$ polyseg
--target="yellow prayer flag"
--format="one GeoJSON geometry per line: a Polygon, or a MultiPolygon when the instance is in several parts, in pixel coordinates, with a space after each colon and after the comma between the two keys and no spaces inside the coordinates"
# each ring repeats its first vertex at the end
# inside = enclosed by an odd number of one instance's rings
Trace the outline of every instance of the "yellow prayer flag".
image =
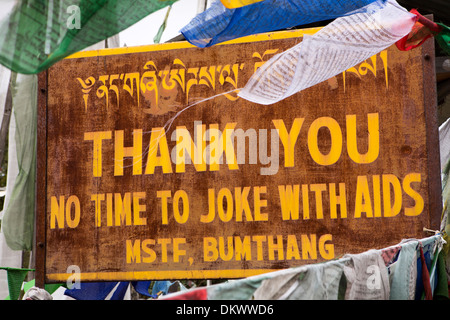
{"type": "Polygon", "coordinates": [[[265,0],[221,0],[222,3],[226,8],[231,9],[242,7],[248,5],[259,2],[263,1],[265,0]]]}

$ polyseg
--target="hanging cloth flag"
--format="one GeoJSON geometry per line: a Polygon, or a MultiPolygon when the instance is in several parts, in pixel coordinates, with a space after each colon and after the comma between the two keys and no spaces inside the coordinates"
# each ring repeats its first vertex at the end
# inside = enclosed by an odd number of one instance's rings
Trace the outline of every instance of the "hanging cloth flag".
{"type": "Polygon", "coordinates": [[[237,8],[249,5],[255,3],[260,2],[265,0],[221,0],[222,3],[226,8],[230,9],[237,8]]]}
{"type": "Polygon", "coordinates": [[[80,288],[66,289],[64,294],[71,297],[76,300],[123,300],[124,297],[129,285],[129,282],[93,282],[91,283],[80,283],[80,288]]]}
{"type": "Polygon", "coordinates": [[[127,1],[107,0],[74,0],[69,2],[52,0],[45,1],[39,0],[14,0],[14,6],[8,14],[2,14],[3,19],[0,20],[0,63],[12,71],[27,74],[34,74],[46,69],[58,61],[89,46],[97,43],[112,36],[129,27],[153,12],[176,2],[178,0],[135,0],[131,2],[127,1]]]}
{"type": "Polygon", "coordinates": [[[29,271],[34,271],[34,269],[25,269],[5,267],[0,267],[0,270],[6,270],[7,272],[8,285],[9,293],[9,300],[17,300],[19,299],[23,283],[29,271]]]}
{"type": "Polygon", "coordinates": [[[228,9],[218,0],[205,11],[193,18],[181,31],[187,41],[196,46],[201,47],[207,47],[219,43],[248,35],[284,29],[307,24],[319,21],[329,20],[346,15],[365,10],[364,7],[376,0],[313,0],[309,1],[301,0],[267,0],[255,3],[251,5],[233,9],[228,9]]]}
{"type": "Polygon", "coordinates": [[[397,48],[402,51],[407,51],[415,48],[422,45],[426,40],[436,35],[441,32],[442,28],[435,23],[423,17],[417,10],[413,9],[410,12],[416,15],[418,19],[414,25],[410,33],[398,41],[396,43],[397,48]]]}
{"type": "MultiPolygon", "coordinates": [[[[425,257],[430,254],[430,250],[444,241],[441,234],[437,234],[420,240],[414,239],[405,240],[393,247],[398,247],[396,261],[392,264],[387,265],[382,253],[391,248],[379,250],[368,250],[362,253],[345,255],[339,259],[280,270],[237,280],[196,288],[161,296],[159,300],[256,300],[286,300],[290,299],[299,300],[368,300],[372,299],[387,300],[413,300],[416,293],[416,286],[410,286],[418,280],[417,249],[418,245],[422,243],[422,251],[425,257]],[[368,267],[376,267],[371,272],[368,267]]],[[[446,276],[441,290],[445,290],[446,276]]]]}
{"type": "Polygon", "coordinates": [[[265,105],[275,103],[296,93],[335,76],[365,60],[394,44],[410,32],[416,20],[417,16],[400,6],[393,0],[386,2],[377,2],[368,6],[365,11],[337,19],[310,37],[305,36],[302,42],[286,51],[275,56],[258,69],[238,95],[249,101],[265,105]]]}
{"type": "Polygon", "coordinates": [[[18,174],[14,182],[14,187],[9,195],[8,202],[4,209],[1,227],[8,247],[14,250],[22,250],[29,251],[33,250],[35,205],[36,160],[37,105],[37,76],[35,75],[14,74],[11,85],[12,95],[12,110],[14,115],[15,125],[15,135],[14,133],[15,150],[9,148],[9,153],[15,153],[17,157],[18,174]]]}
{"type": "Polygon", "coordinates": [[[428,39],[432,37],[435,37],[438,44],[444,52],[448,55],[450,55],[450,28],[442,23],[436,23],[426,18],[419,13],[415,8],[409,11],[417,16],[417,20],[410,33],[396,43],[397,48],[402,51],[407,51],[415,48],[421,45],[428,39]]]}
{"type": "Polygon", "coordinates": [[[445,53],[450,56],[450,27],[440,23],[436,23],[442,28],[442,31],[438,33],[435,37],[438,44],[445,53]]]}
{"type": "Polygon", "coordinates": [[[163,22],[158,30],[158,31],[153,40],[155,44],[160,43],[160,42],[162,35],[166,28],[168,19],[172,6],[169,6],[167,11],[163,22]]]}

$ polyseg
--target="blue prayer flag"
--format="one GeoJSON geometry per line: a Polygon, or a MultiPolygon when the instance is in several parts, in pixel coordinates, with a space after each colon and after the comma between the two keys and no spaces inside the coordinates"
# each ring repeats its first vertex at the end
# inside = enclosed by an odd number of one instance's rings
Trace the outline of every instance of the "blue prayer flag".
{"type": "Polygon", "coordinates": [[[364,12],[366,6],[377,0],[267,0],[235,9],[228,9],[219,1],[214,2],[207,10],[193,18],[190,23],[184,27],[181,31],[187,41],[196,46],[201,47],[207,47],[219,43],[248,35],[273,31],[294,27],[321,21],[331,20],[343,16],[359,12],[364,12]]]}

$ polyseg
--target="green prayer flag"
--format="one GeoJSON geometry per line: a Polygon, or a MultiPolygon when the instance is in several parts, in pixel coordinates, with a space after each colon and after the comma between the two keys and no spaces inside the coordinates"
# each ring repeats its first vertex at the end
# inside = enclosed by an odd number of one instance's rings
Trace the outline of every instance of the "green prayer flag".
{"type": "Polygon", "coordinates": [[[22,284],[28,272],[29,271],[17,270],[8,270],[7,273],[8,285],[10,297],[11,300],[18,300],[18,299],[20,295],[22,284]]]}
{"type": "Polygon", "coordinates": [[[163,33],[166,28],[167,22],[171,8],[171,6],[170,5],[167,11],[163,22],[153,40],[155,44],[156,43],[159,43],[161,39],[163,33]]]}
{"type": "Polygon", "coordinates": [[[16,126],[15,138],[16,150],[10,150],[9,152],[16,152],[19,171],[14,184],[7,206],[4,210],[2,221],[2,229],[7,245],[13,250],[21,250],[30,251],[33,249],[35,198],[36,166],[36,143],[37,121],[37,76],[18,74],[17,77],[13,77],[11,83],[13,110],[16,126]]]}
{"type": "Polygon", "coordinates": [[[7,275],[9,294],[8,300],[18,300],[20,296],[20,293],[22,289],[22,285],[29,271],[33,271],[33,269],[24,269],[5,267],[0,267],[0,269],[5,270],[7,271],[7,275]]]}
{"type": "Polygon", "coordinates": [[[435,37],[438,44],[444,52],[448,55],[450,55],[450,27],[440,23],[437,23],[438,25],[442,27],[442,31],[438,34],[435,37]]]}
{"type": "Polygon", "coordinates": [[[433,296],[434,300],[448,300],[449,298],[449,290],[447,276],[446,267],[445,263],[446,255],[442,250],[439,254],[437,262],[437,274],[438,274],[436,287],[433,296]]]}
{"type": "Polygon", "coordinates": [[[178,0],[35,0],[16,0],[16,4],[10,13],[0,21],[0,63],[11,70],[18,73],[31,74],[36,74],[46,69],[58,61],[89,46],[113,36],[134,24],[150,14],[173,3],[178,0]]]}

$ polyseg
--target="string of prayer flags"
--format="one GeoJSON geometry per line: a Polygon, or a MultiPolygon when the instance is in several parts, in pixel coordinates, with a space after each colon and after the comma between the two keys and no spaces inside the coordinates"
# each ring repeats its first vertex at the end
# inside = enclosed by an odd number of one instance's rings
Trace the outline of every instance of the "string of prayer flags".
{"type": "Polygon", "coordinates": [[[158,300],[421,300],[422,295],[431,288],[433,297],[448,300],[448,291],[447,278],[442,260],[438,263],[442,245],[444,242],[441,233],[433,236],[421,239],[407,239],[396,245],[379,250],[372,249],[358,254],[347,254],[337,260],[332,260],[321,263],[304,265],[208,286],[195,288],[162,296],[158,300]],[[433,259],[436,263],[430,265],[427,278],[422,275],[422,264],[424,260],[418,255],[425,256],[433,259]],[[368,271],[368,266],[376,268],[376,286],[374,282],[374,274],[368,271]],[[392,259],[384,258],[394,251],[392,259]],[[409,285],[412,281],[414,286],[409,285]]]}
{"type": "Polygon", "coordinates": [[[229,9],[242,7],[248,5],[259,2],[263,1],[265,0],[221,0],[222,4],[227,8],[229,9]]]}
{"type": "Polygon", "coordinates": [[[410,32],[417,20],[417,16],[398,5],[396,1],[390,0],[386,2],[376,2],[368,6],[365,11],[336,19],[312,36],[305,36],[302,42],[286,51],[273,57],[257,70],[240,92],[239,96],[249,101],[265,105],[275,103],[296,93],[335,76],[365,60],[394,44],[410,32]]]}
{"type": "MultiPolygon", "coordinates": [[[[299,0],[267,0],[253,3],[252,5],[245,6],[233,9],[228,9],[218,0],[205,11],[193,18],[181,31],[187,41],[198,47],[208,47],[226,41],[249,35],[279,30],[321,21],[330,20],[357,12],[364,12],[368,9],[365,7],[376,0],[313,0],[309,1],[299,0]]],[[[387,0],[377,0],[384,3],[387,0]]]]}
{"type": "MultiPolygon", "coordinates": [[[[0,25],[0,63],[14,72],[28,74],[35,74],[46,69],[58,61],[72,54],[115,35],[121,31],[129,27],[150,14],[173,3],[178,0],[136,0],[132,2],[126,1],[104,0],[43,1],[39,0],[13,0],[13,7],[8,7],[9,11],[1,14],[0,25]]],[[[1,9],[5,9],[6,4],[2,4],[1,9]]]]}

